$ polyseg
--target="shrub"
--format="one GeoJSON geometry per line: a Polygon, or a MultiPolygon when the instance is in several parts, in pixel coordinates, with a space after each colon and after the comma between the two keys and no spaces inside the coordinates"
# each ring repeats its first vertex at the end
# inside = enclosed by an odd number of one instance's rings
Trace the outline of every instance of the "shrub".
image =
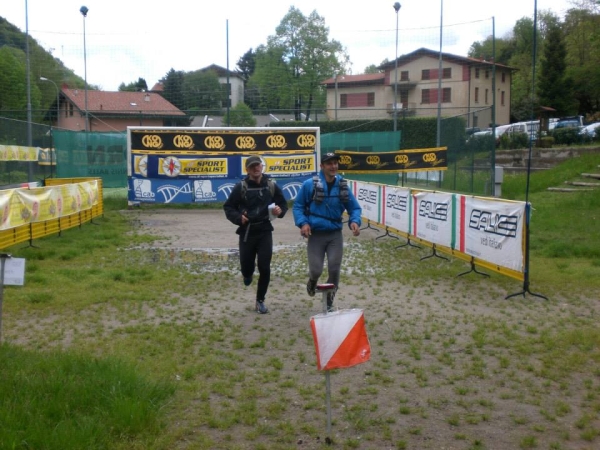
{"type": "Polygon", "coordinates": [[[551,135],[555,140],[555,143],[558,144],[568,145],[580,143],[582,142],[582,137],[579,133],[579,128],[562,128],[552,130],[551,135]]]}

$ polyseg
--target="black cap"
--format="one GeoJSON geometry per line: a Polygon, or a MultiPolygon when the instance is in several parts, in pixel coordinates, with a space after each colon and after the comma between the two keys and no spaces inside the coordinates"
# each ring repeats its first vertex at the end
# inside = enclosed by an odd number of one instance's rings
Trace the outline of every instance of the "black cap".
{"type": "Polygon", "coordinates": [[[322,163],[330,160],[335,159],[339,161],[340,157],[340,155],[333,153],[326,153],[326,154],[322,156],[321,161],[322,163]]]}
{"type": "Polygon", "coordinates": [[[245,162],[245,167],[248,168],[256,164],[262,164],[262,160],[257,156],[251,156],[247,158],[245,162]]]}

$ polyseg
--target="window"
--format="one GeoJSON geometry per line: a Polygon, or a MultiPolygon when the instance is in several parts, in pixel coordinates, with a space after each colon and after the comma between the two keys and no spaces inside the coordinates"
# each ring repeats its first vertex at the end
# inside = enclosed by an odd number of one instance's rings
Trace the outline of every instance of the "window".
{"type": "Polygon", "coordinates": [[[505,91],[501,91],[501,106],[505,106],[505,91]]]}
{"type": "Polygon", "coordinates": [[[408,90],[404,89],[400,90],[400,102],[403,106],[403,108],[407,108],[408,102],[409,94],[408,90]]]}
{"type": "Polygon", "coordinates": [[[501,76],[501,80],[503,83],[507,80],[505,80],[506,76],[506,73],[504,72],[502,72],[501,76]]]}
{"type": "Polygon", "coordinates": [[[430,78],[430,70],[428,69],[423,69],[422,72],[422,80],[429,80],[430,78]]]}
{"type": "Polygon", "coordinates": [[[474,102],[477,103],[479,102],[479,88],[477,87],[475,88],[474,97],[474,102]]]}
{"type": "Polygon", "coordinates": [[[70,103],[69,106],[69,116],[73,116],[74,112],[74,108],[72,103],[70,103]]]}
{"type": "Polygon", "coordinates": [[[480,78],[480,70],[479,68],[475,68],[475,78],[480,78]]]}
{"type": "Polygon", "coordinates": [[[401,71],[401,75],[400,80],[403,81],[409,81],[409,72],[407,71],[401,71]]]}
{"type": "Polygon", "coordinates": [[[488,104],[488,96],[489,90],[487,89],[485,89],[485,104],[488,104]]]}
{"type": "MultiPolygon", "coordinates": [[[[425,104],[438,103],[438,89],[423,89],[421,92],[421,103],[425,104]]],[[[451,103],[451,88],[442,88],[442,96],[441,101],[445,103],[451,103]]]]}
{"type": "Polygon", "coordinates": [[[369,93],[363,93],[341,94],[340,97],[340,108],[350,108],[371,107],[375,107],[375,95],[374,91],[369,93]]]}
{"type": "Polygon", "coordinates": [[[489,70],[485,70],[485,78],[488,79],[489,77],[489,70]]]}
{"type": "Polygon", "coordinates": [[[367,104],[366,106],[370,107],[374,107],[375,105],[375,93],[373,92],[371,93],[367,93],[367,104]]]}
{"type": "Polygon", "coordinates": [[[451,88],[443,88],[442,91],[442,102],[445,103],[451,103],[451,88]]]}
{"type": "Polygon", "coordinates": [[[347,108],[347,94],[341,94],[340,97],[340,108],[347,108]]]}
{"type": "Polygon", "coordinates": [[[448,79],[452,78],[451,68],[444,68],[442,74],[442,78],[444,79],[448,79]]]}

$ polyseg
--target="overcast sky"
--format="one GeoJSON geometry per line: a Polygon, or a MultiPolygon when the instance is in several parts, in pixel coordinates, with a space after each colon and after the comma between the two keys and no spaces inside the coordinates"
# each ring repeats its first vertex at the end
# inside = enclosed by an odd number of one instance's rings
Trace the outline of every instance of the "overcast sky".
{"type": "MultiPolygon", "coordinates": [[[[495,31],[496,37],[505,37],[519,19],[525,17],[533,18],[536,2],[532,0],[400,0],[401,8],[397,17],[391,0],[348,1],[328,0],[297,0],[290,2],[283,0],[228,0],[224,1],[172,0],[160,3],[136,0],[1,0],[0,15],[32,37],[78,75],[84,78],[84,20],[88,83],[113,92],[122,82],[129,83],[144,77],[150,88],[171,69],[186,71],[196,70],[214,64],[235,69],[238,60],[248,50],[265,43],[292,5],[307,16],[314,10],[324,18],[330,32],[329,39],[336,39],[346,48],[352,63],[352,74],[363,73],[368,64],[379,64],[385,59],[394,60],[396,53],[396,18],[398,23],[398,56],[421,47],[440,50],[440,24],[442,24],[442,51],[465,56],[472,42],[484,39],[495,31]],[[81,5],[86,5],[89,11],[85,20],[80,12],[81,5]]],[[[572,6],[571,0],[537,0],[537,11],[550,10],[560,17],[572,6]]]]}

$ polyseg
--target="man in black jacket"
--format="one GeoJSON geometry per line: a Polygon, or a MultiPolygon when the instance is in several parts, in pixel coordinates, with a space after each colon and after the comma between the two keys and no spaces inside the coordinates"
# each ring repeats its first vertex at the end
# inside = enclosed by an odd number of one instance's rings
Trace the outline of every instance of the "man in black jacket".
{"type": "Polygon", "coordinates": [[[268,310],[264,302],[270,281],[270,267],[273,249],[272,231],[274,230],[269,217],[276,217],[283,218],[288,209],[287,203],[281,190],[277,184],[262,172],[263,168],[262,160],[257,156],[251,156],[246,159],[245,164],[247,175],[242,181],[236,184],[224,205],[224,209],[227,219],[238,226],[236,232],[239,236],[239,246],[240,264],[244,285],[248,286],[252,283],[255,266],[258,266],[259,275],[256,296],[256,311],[261,314],[267,314],[268,310]]]}

